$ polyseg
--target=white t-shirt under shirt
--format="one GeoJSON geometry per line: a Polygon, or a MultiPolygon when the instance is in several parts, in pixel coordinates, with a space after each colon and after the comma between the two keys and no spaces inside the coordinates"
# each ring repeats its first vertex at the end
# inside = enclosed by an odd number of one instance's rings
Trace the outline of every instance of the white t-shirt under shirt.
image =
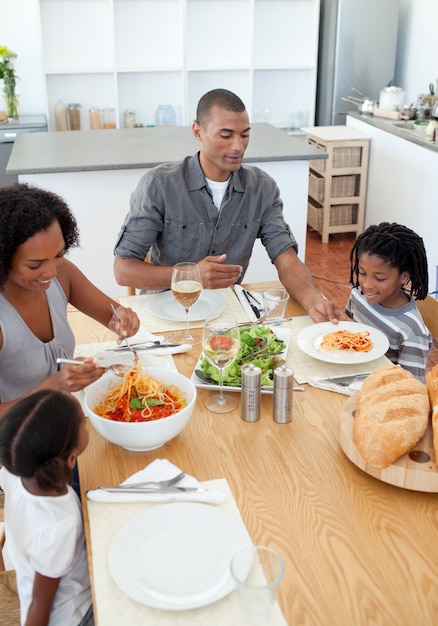
{"type": "Polygon", "coordinates": [[[224,182],[213,181],[209,179],[206,179],[213,196],[213,201],[219,212],[220,210],[221,204],[226,191],[230,181],[230,177],[224,182]]]}
{"type": "Polygon", "coordinates": [[[71,487],[68,487],[68,493],[57,497],[33,495],[25,489],[20,478],[8,472],[5,467],[0,467],[0,484],[5,493],[5,528],[9,555],[16,571],[20,606],[21,625],[25,622],[32,595],[32,590],[35,572],[51,578],[61,578],[50,615],[49,626],[78,626],[91,604],[91,594],[81,507],[78,497],[71,487]]]}

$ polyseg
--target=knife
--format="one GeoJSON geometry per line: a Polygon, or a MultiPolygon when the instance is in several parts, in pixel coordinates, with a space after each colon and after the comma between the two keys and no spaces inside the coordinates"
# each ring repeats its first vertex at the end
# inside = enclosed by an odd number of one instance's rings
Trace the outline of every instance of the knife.
{"type": "MultiPolygon", "coordinates": [[[[139,351],[148,350],[154,350],[162,348],[172,348],[180,346],[184,344],[178,343],[171,343],[161,344],[150,346],[142,346],[141,342],[140,344],[131,344],[135,349],[139,351]]],[[[125,351],[129,349],[123,345],[118,346],[111,347],[109,348],[105,348],[104,351],[125,351]]]]}
{"type": "Polygon", "coordinates": [[[161,493],[165,494],[174,493],[204,493],[208,491],[207,489],[199,487],[178,487],[176,486],[156,488],[138,487],[129,488],[128,486],[120,487],[109,487],[101,486],[97,489],[108,492],[119,493],[123,494],[128,493],[161,493]]]}
{"type": "Polygon", "coordinates": [[[261,314],[259,308],[252,303],[249,296],[247,291],[243,289],[243,293],[251,308],[258,320],[261,316],[261,314]]]}
{"type": "Polygon", "coordinates": [[[353,382],[353,380],[358,379],[366,378],[371,372],[365,372],[363,373],[358,373],[346,376],[340,376],[334,377],[322,378],[319,380],[341,384],[347,384],[353,382]]]}

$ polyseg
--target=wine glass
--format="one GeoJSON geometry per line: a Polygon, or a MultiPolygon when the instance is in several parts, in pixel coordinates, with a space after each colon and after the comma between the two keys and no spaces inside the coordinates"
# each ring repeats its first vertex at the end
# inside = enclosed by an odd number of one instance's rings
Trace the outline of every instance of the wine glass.
{"type": "Polygon", "coordinates": [[[200,335],[194,335],[190,332],[189,323],[189,313],[191,308],[198,300],[201,295],[203,289],[201,275],[199,267],[196,263],[186,262],[176,264],[173,268],[171,283],[171,287],[172,293],[177,303],[185,309],[186,313],[186,329],[184,333],[177,334],[177,338],[185,343],[193,345],[198,344],[201,340],[200,335]]]}
{"type": "Polygon", "coordinates": [[[231,364],[235,359],[239,351],[240,343],[240,332],[238,323],[234,315],[224,314],[219,316],[215,315],[208,317],[205,323],[203,335],[203,352],[208,361],[219,370],[219,393],[211,395],[206,402],[207,409],[217,413],[225,413],[234,410],[239,404],[239,400],[235,394],[223,394],[223,378],[225,368],[231,364]]]}

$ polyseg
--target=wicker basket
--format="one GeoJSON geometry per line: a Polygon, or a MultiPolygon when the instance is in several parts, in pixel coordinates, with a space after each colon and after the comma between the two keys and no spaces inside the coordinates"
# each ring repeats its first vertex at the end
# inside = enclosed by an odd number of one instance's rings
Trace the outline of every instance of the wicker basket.
{"type": "MultiPolygon", "coordinates": [[[[350,147],[333,147],[332,154],[332,169],[336,169],[354,167],[360,167],[362,164],[362,146],[352,146],[350,147]]],[[[326,171],[326,164],[328,159],[316,159],[309,162],[311,168],[322,173],[326,171]]],[[[308,137],[308,143],[328,153],[327,145],[320,141],[316,141],[308,137]]]]}
{"type": "MultiPolygon", "coordinates": [[[[331,190],[330,197],[350,197],[355,195],[355,191],[356,175],[348,175],[346,176],[333,176],[331,180],[331,190]]],[[[325,179],[321,178],[310,172],[309,175],[309,195],[314,199],[321,203],[324,203],[324,191],[325,179]]]]}
{"type": "MultiPolygon", "coordinates": [[[[329,226],[333,226],[349,224],[353,224],[353,205],[349,204],[344,205],[332,205],[330,208],[330,213],[329,226]]],[[[307,219],[308,225],[316,231],[321,231],[323,224],[323,207],[318,207],[314,205],[309,197],[307,219]]]]}

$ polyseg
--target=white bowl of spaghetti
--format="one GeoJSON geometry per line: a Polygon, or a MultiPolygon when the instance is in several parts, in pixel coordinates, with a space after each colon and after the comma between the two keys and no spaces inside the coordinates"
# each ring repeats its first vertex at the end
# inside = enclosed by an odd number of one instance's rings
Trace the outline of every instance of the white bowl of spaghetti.
{"type": "Polygon", "coordinates": [[[193,412],[196,400],[196,387],[189,379],[176,371],[152,367],[148,368],[138,365],[130,369],[122,378],[110,372],[106,373],[97,381],[85,389],[84,404],[91,423],[102,436],[111,442],[132,451],[149,451],[159,448],[179,434],[187,424],[193,412]]]}

